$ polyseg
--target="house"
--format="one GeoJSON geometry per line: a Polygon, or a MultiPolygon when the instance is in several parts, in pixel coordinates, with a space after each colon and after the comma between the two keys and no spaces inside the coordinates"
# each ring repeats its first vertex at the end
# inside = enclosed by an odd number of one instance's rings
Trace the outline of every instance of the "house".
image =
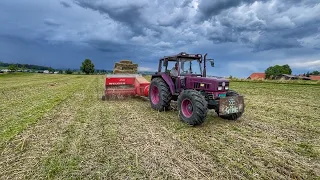
{"type": "Polygon", "coordinates": [[[280,75],[275,77],[275,79],[286,80],[295,80],[299,79],[298,76],[286,74],[282,74],[280,75]]]}
{"type": "Polygon", "coordinates": [[[45,70],[42,72],[48,74],[49,72],[49,70],[45,70]]]}
{"type": "Polygon", "coordinates": [[[318,75],[310,75],[310,79],[313,80],[320,80],[320,76],[318,75]]]}
{"type": "Polygon", "coordinates": [[[253,79],[251,80],[256,79],[265,79],[266,78],[266,74],[264,73],[253,73],[247,78],[249,79],[253,79]]]}
{"type": "Polygon", "coordinates": [[[0,71],[5,72],[11,72],[11,71],[7,69],[3,69],[0,71]]]}

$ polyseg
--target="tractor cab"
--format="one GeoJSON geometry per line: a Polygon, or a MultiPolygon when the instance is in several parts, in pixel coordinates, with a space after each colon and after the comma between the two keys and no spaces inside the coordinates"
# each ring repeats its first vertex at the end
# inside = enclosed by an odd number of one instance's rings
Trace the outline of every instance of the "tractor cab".
{"type": "Polygon", "coordinates": [[[200,54],[188,54],[183,52],[176,55],[170,56],[166,56],[159,60],[159,68],[158,72],[160,73],[162,72],[166,73],[171,76],[172,76],[172,71],[177,71],[177,76],[198,76],[202,77],[203,75],[202,64],[202,55],[200,54]]]}
{"type": "MultiPolygon", "coordinates": [[[[214,67],[214,59],[206,59],[206,53],[203,57],[201,54],[189,54],[184,52],[178,53],[180,54],[169,56],[165,56],[159,60],[159,66],[157,74],[166,74],[166,77],[172,81],[174,86],[174,90],[171,94],[178,94],[184,89],[190,89],[196,87],[197,89],[198,84],[200,85],[201,81],[207,81],[207,88],[211,83],[215,84],[217,80],[206,78],[206,62],[207,60],[211,62],[211,66],[214,67]],[[197,81],[194,85],[193,81],[197,81]]],[[[198,88],[203,88],[199,86],[198,88]]]]}

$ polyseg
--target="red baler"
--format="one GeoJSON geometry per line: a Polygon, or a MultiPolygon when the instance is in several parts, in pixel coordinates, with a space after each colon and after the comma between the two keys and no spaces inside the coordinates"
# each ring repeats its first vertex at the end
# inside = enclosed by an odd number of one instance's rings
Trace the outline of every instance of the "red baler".
{"type": "Polygon", "coordinates": [[[112,74],[107,76],[105,79],[105,92],[102,98],[104,100],[109,97],[126,96],[143,96],[147,97],[149,93],[149,88],[150,82],[145,79],[142,75],[134,74],[112,74]]]}

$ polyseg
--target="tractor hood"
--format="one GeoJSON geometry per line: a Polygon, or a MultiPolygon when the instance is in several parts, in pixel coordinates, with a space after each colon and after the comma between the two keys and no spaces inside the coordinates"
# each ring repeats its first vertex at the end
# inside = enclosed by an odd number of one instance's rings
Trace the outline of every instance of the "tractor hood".
{"type": "Polygon", "coordinates": [[[199,82],[208,83],[224,82],[228,82],[230,81],[226,79],[221,77],[190,77],[190,80],[199,82]]]}
{"type": "Polygon", "coordinates": [[[200,89],[208,91],[224,91],[228,89],[229,85],[229,80],[223,78],[217,77],[186,77],[186,84],[189,88],[200,89]]]}

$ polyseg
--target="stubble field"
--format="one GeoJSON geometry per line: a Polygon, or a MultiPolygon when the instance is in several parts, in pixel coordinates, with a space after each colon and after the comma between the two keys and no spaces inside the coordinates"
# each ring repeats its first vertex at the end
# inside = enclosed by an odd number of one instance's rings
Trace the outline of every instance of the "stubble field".
{"type": "Polygon", "coordinates": [[[103,90],[104,76],[64,75],[30,74],[26,75],[0,75],[0,179],[38,179],[42,178],[57,179],[95,178],[122,179],[241,179],[320,179],[320,85],[281,84],[242,82],[231,82],[231,88],[245,95],[246,111],[242,118],[237,121],[229,121],[218,118],[214,112],[210,112],[207,121],[199,127],[191,127],[179,121],[177,110],[159,113],[151,109],[149,102],[139,98],[105,101],[100,100],[103,90]]]}

